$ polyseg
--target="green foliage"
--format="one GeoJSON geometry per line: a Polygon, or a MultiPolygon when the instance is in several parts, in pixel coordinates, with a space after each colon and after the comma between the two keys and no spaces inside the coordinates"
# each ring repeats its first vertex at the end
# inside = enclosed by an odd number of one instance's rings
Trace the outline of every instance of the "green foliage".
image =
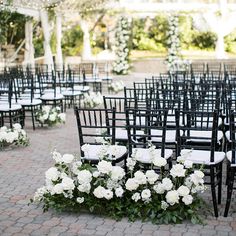
{"type": "Polygon", "coordinates": [[[215,43],[217,38],[215,34],[211,32],[201,32],[195,31],[192,41],[192,45],[198,47],[200,49],[214,49],[215,47],[215,43]]]}
{"type": "Polygon", "coordinates": [[[229,35],[225,37],[225,48],[227,52],[229,52],[236,53],[236,30],[234,30],[234,31],[229,34],[229,35]]]}
{"type": "Polygon", "coordinates": [[[4,11],[0,11],[0,43],[3,44],[14,44],[16,47],[20,45],[21,42],[24,38],[24,29],[25,23],[28,18],[25,16],[15,12],[11,12],[7,10],[2,10],[4,11]]]}
{"type": "Polygon", "coordinates": [[[80,54],[82,50],[83,34],[83,33],[79,25],[77,25],[63,32],[62,45],[62,50],[64,55],[70,56],[74,56],[80,54]]]}

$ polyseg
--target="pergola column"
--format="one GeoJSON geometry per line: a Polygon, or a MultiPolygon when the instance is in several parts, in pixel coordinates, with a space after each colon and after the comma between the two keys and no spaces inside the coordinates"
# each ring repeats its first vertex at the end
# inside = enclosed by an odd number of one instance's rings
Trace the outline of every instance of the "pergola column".
{"type": "Polygon", "coordinates": [[[92,57],[91,47],[90,43],[90,39],[89,26],[87,21],[83,19],[80,20],[80,25],[83,32],[83,47],[82,56],[83,60],[90,60],[92,57]]]}
{"type": "Polygon", "coordinates": [[[30,21],[26,21],[25,26],[25,45],[24,60],[23,64],[28,64],[34,67],[34,53],[33,36],[33,24],[32,20],[28,20],[30,21]]]}
{"type": "Polygon", "coordinates": [[[62,15],[59,13],[57,13],[56,16],[56,37],[57,41],[56,50],[56,62],[58,66],[62,66],[63,64],[63,58],[61,45],[62,35],[62,15]]]}
{"type": "Polygon", "coordinates": [[[53,57],[50,44],[51,35],[49,22],[48,18],[48,14],[47,11],[41,9],[40,14],[42,26],[44,37],[44,63],[48,65],[53,65],[53,57]]]}

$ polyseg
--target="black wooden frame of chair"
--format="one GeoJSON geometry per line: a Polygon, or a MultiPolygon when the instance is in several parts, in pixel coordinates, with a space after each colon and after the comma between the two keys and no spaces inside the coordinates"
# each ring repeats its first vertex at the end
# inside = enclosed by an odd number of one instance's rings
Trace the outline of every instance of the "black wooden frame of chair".
{"type": "MultiPolygon", "coordinates": [[[[183,116],[187,116],[187,123],[182,127],[178,125],[177,128],[179,129],[178,136],[178,156],[182,148],[201,150],[208,150],[210,151],[210,159],[211,165],[205,165],[205,175],[210,177],[210,182],[205,182],[205,184],[211,185],[212,198],[213,202],[214,213],[217,218],[218,214],[217,199],[219,204],[221,203],[222,193],[222,162],[214,164],[214,154],[217,149],[218,119],[219,115],[217,109],[213,112],[189,111],[180,111],[176,110],[176,116],[180,117],[180,113],[183,112],[183,116]],[[208,113],[212,115],[213,119],[213,125],[211,129],[212,130],[211,137],[211,141],[210,150],[209,150],[209,145],[205,145],[199,142],[197,145],[193,146],[193,142],[188,142],[191,138],[192,140],[197,139],[198,141],[202,137],[195,137],[190,135],[190,130],[199,130],[196,124],[193,128],[192,128],[194,115],[196,113],[201,114],[206,114],[208,113]],[[216,188],[218,185],[218,197],[216,197],[216,188]],[[181,129],[184,133],[181,137],[180,133],[181,129]]],[[[201,130],[205,130],[202,125],[201,130]]],[[[204,117],[203,115],[199,117],[204,117]]],[[[175,118],[178,120],[180,118],[175,118]]]]}
{"type": "Polygon", "coordinates": [[[227,217],[230,207],[232,196],[233,191],[234,187],[234,180],[236,172],[236,162],[235,153],[236,149],[235,128],[235,119],[236,115],[234,110],[231,110],[230,117],[230,128],[231,144],[231,148],[232,156],[231,163],[228,159],[227,162],[227,182],[226,180],[227,188],[227,195],[225,208],[224,213],[224,217],[227,217]]]}
{"type": "MultiPolygon", "coordinates": [[[[168,109],[164,109],[152,111],[149,109],[143,109],[137,108],[139,109],[126,109],[126,113],[128,137],[128,148],[129,156],[131,156],[133,148],[141,147],[142,148],[147,148],[149,144],[148,141],[151,141],[152,138],[161,138],[161,143],[157,142],[152,143],[157,147],[161,147],[161,156],[165,158],[166,134],[166,123],[167,119],[168,109]],[[159,129],[163,130],[161,135],[152,135],[150,130],[159,129]],[[144,135],[137,132],[138,130],[144,130],[144,135]],[[142,124],[143,116],[145,119],[145,125],[142,124]],[[137,123],[137,117],[139,121],[137,123]]],[[[147,170],[150,166],[149,164],[139,163],[147,170]]],[[[171,161],[172,160],[168,159],[169,165],[171,168],[171,161]]]]}
{"type": "MultiPolygon", "coordinates": [[[[92,133],[87,134],[82,130],[85,129],[92,129],[103,128],[107,130],[106,138],[111,138],[111,144],[114,145],[115,143],[115,127],[116,123],[115,116],[115,107],[111,110],[107,109],[88,109],[75,107],[75,112],[79,137],[80,147],[81,157],[85,156],[84,155],[83,151],[81,149],[82,145],[87,144],[84,141],[84,137],[89,137],[93,138],[98,137],[104,137],[104,135],[102,134],[96,134],[98,133],[90,134],[92,133]],[[108,114],[112,114],[111,118],[109,118],[108,114]],[[103,122],[105,118],[105,125],[103,122]],[[82,120],[83,122],[84,120],[85,124],[83,124],[82,120]],[[96,118],[98,117],[99,119],[96,118]]],[[[126,153],[122,156],[112,161],[112,165],[114,165],[119,162],[124,161],[124,165],[126,169],[126,161],[127,153],[126,153]]],[[[99,160],[88,160],[84,159],[83,161],[88,162],[92,164],[97,164],[99,160]]],[[[94,142],[89,144],[98,145],[100,144],[94,142]]]]}

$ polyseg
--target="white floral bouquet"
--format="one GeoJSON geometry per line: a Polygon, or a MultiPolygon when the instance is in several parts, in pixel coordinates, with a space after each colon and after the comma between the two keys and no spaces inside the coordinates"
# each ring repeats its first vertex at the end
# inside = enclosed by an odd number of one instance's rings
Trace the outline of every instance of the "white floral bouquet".
{"type": "Polygon", "coordinates": [[[26,146],[29,144],[29,140],[25,131],[26,130],[23,130],[20,124],[17,123],[13,125],[13,128],[8,128],[5,126],[1,127],[0,130],[0,149],[4,148],[6,146],[14,144],[14,145],[21,146],[26,146]]]}
{"type": "Polygon", "coordinates": [[[116,60],[113,65],[113,71],[117,74],[123,74],[123,75],[127,74],[130,67],[129,62],[129,57],[130,51],[128,45],[129,45],[130,35],[130,22],[128,19],[128,18],[122,16],[122,17],[119,18],[116,29],[116,45],[115,43],[116,50],[115,48],[116,56],[116,60]]]}
{"type": "Polygon", "coordinates": [[[99,106],[103,104],[103,97],[100,92],[95,93],[93,92],[88,93],[90,94],[86,93],[84,96],[84,106],[90,108],[98,107],[99,106]]]}
{"type": "MultiPolygon", "coordinates": [[[[185,219],[189,219],[194,223],[199,223],[201,220],[196,211],[202,206],[202,200],[197,194],[204,191],[204,173],[198,169],[193,169],[192,163],[186,160],[188,153],[184,153],[178,159],[169,172],[160,171],[167,163],[165,159],[160,156],[155,148],[151,146],[149,151],[153,158],[151,169],[146,170],[140,169],[139,162],[136,158],[141,155],[136,151],[127,160],[127,173],[122,166],[113,166],[106,152],[97,165],[93,166],[70,154],[66,154],[62,155],[56,151],[52,152],[52,156],[55,161],[55,166],[47,170],[45,174],[46,180],[46,185],[38,189],[32,202],[43,203],[44,210],[51,208],[59,210],[68,210],[79,211],[84,210],[108,215],[117,219],[127,217],[131,220],[141,219],[144,220],[151,220],[155,223],[177,223],[181,222],[185,219]]],[[[114,145],[110,151],[112,155],[116,155],[119,146],[114,145]]],[[[85,153],[88,148],[88,144],[82,147],[85,153]]]]}
{"type": "Polygon", "coordinates": [[[124,90],[124,82],[122,81],[115,81],[117,82],[112,82],[108,87],[108,91],[112,92],[117,93],[124,90]]]}
{"type": "Polygon", "coordinates": [[[43,106],[42,109],[36,112],[36,120],[40,122],[39,123],[43,125],[46,124],[49,126],[52,126],[61,123],[65,123],[66,119],[66,114],[61,112],[61,111],[60,107],[57,107],[43,106]]]}

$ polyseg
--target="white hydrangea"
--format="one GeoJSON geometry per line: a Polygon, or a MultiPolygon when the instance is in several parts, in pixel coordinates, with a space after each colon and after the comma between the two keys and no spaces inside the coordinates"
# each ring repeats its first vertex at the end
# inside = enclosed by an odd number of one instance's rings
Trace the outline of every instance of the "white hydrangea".
{"type": "Polygon", "coordinates": [[[65,154],[61,157],[63,158],[61,159],[64,163],[69,164],[75,159],[74,155],[70,154],[65,154]]]}
{"type": "Polygon", "coordinates": [[[158,167],[164,167],[167,163],[166,159],[162,157],[155,157],[153,160],[153,164],[158,167]]]}
{"type": "Polygon", "coordinates": [[[193,197],[191,195],[187,195],[183,197],[182,200],[183,201],[185,205],[189,205],[192,204],[193,200],[193,197]]]}
{"type": "Polygon", "coordinates": [[[153,184],[158,180],[159,176],[154,170],[147,170],[146,173],[147,181],[151,184],[153,184]]]}
{"type": "Polygon", "coordinates": [[[150,199],[151,195],[151,191],[148,189],[144,189],[141,193],[141,197],[143,201],[146,201],[150,199]]]}
{"type": "Polygon", "coordinates": [[[177,190],[179,194],[179,196],[183,196],[183,197],[188,195],[190,193],[190,189],[186,186],[182,185],[183,186],[180,186],[177,190]]]}
{"type": "Polygon", "coordinates": [[[64,177],[62,180],[62,185],[64,190],[74,190],[75,187],[74,180],[73,180],[69,177],[64,177]]]}
{"type": "Polygon", "coordinates": [[[140,193],[137,192],[133,194],[131,198],[132,198],[132,200],[136,202],[141,199],[140,193]]]}
{"type": "Polygon", "coordinates": [[[166,210],[168,207],[170,205],[166,202],[165,201],[161,201],[161,209],[166,210]]]}
{"type": "Polygon", "coordinates": [[[91,182],[92,180],[92,173],[91,175],[90,171],[86,170],[83,170],[79,171],[77,175],[78,183],[81,184],[87,184],[91,182]]]}
{"type": "Polygon", "coordinates": [[[116,180],[116,181],[120,180],[125,176],[125,172],[124,169],[119,166],[113,166],[112,169],[111,174],[111,178],[112,180],[116,180]]]}
{"type": "Polygon", "coordinates": [[[115,195],[120,198],[123,196],[124,192],[123,188],[121,186],[115,189],[115,195]]]}
{"type": "Polygon", "coordinates": [[[172,180],[168,178],[164,178],[162,181],[162,185],[165,190],[168,191],[172,189],[173,185],[172,181],[170,181],[172,180]]]}
{"type": "Polygon", "coordinates": [[[126,182],[126,184],[125,185],[127,190],[131,191],[136,190],[139,186],[139,185],[136,179],[132,178],[129,178],[126,182]]]}
{"type": "Polygon", "coordinates": [[[147,183],[147,179],[145,175],[142,171],[136,171],[134,174],[134,178],[136,182],[140,185],[145,184],[147,183]]]}
{"type": "Polygon", "coordinates": [[[94,189],[93,193],[95,197],[100,199],[104,197],[105,192],[105,188],[101,186],[98,186],[98,187],[94,189]]]}
{"type": "Polygon", "coordinates": [[[163,184],[162,183],[158,183],[158,184],[153,186],[153,190],[158,194],[163,194],[165,192],[165,188],[163,184]]]}

